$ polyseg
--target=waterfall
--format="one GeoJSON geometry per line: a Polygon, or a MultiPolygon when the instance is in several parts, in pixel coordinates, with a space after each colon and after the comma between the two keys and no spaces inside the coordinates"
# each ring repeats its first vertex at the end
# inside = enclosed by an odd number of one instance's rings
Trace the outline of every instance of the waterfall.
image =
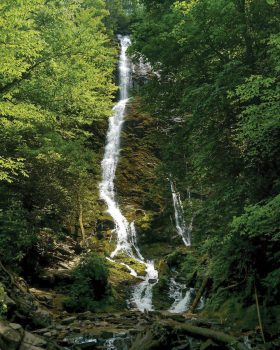
{"type": "MultiPolygon", "coordinates": [[[[181,200],[180,195],[175,189],[174,183],[171,179],[170,181],[171,190],[172,194],[173,204],[175,215],[175,220],[176,228],[178,233],[182,238],[183,241],[186,246],[190,246],[191,244],[191,233],[192,229],[193,219],[191,219],[189,226],[187,226],[184,218],[183,207],[181,200]]],[[[190,190],[189,193],[189,200],[191,200],[190,195],[190,190]]]]}
{"type": "MultiPolygon", "coordinates": [[[[102,161],[102,180],[100,184],[100,198],[105,201],[109,213],[113,219],[115,224],[115,230],[117,237],[117,244],[115,249],[111,254],[111,260],[121,251],[146,266],[146,279],[134,288],[132,299],[140,311],[153,310],[152,301],[152,287],[157,282],[158,274],[152,261],[146,262],[141,254],[137,245],[136,232],[134,223],[129,223],[127,219],[124,217],[116,200],[114,181],[120,153],[120,142],[122,126],[124,122],[125,115],[125,111],[128,101],[128,92],[131,85],[131,64],[126,54],[127,50],[131,43],[130,37],[118,35],[121,47],[118,70],[119,70],[119,81],[120,99],[113,109],[112,117],[109,118],[109,127],[108,129],[104,157],[102,161]]],[[[124,264],[133,276],[137,276],[136,272],[127,265],[124,264]]]]}
{"type": "Polygon", "coordinates": [[[193,288],[187,289],[186,285],[176,282],[174,278],[171,278],[169,288],[169,297],[174,300],[169,310],[169,312],[174,313],[182,313],[188,310],[189,307],[194,293],[194,289],[193,288]]]}
{"type": "MultiPolygon", "coordinates": [[[[182,313],[188,310],[193,297],[196,291],[192,288],[187,289],[186,285],[176,282],[174,278],[171,278],[169,286],[169,297],[174,300],[168,312],[177,313],[182,313]]],[[[175,187],[170,175],[170,183],[172,195],[174,211],[175,215],[175,223],[177,232],[181,236],[185,246],[191,246],[191,236],[193,221],[193,216],[189,225],[186,224],[184,217],[183,207],[180,196],[180,193],[176,191],[175,187]]],[[[204,300],[205,299],[201,298],[198,308],[201,309],[204,307],[204,300]]],[[[189,189],[188,191],[188,199],[191,204],[191,197],[189,189]]]]}

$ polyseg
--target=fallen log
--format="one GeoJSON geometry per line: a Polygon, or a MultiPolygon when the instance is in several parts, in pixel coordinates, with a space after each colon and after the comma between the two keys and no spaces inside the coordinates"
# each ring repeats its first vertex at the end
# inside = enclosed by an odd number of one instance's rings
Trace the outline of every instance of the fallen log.
{"type": "Polygon", "coordinates": [[[240,343],[236,338],[230,335],[223,333],[223,332],[205,328],[194,326],[190,324],[185,323],[181,323],[173,320],[162,320],[158,321],[159,325],[164,326],[163,327],[185,333],[192,337],[204,339],[211,339],[216,342],[221,343],[237,350],[248,350],[248,347],[244,344],[240,343]]]}

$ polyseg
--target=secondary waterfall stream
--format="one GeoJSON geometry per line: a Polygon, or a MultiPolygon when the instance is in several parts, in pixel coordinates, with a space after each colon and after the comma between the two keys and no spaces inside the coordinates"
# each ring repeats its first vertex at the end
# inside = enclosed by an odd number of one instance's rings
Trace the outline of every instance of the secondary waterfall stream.
{"type": "MultiPolygon", "coordinates": [[[[118,102],[113,109],[112,117],[109,118],[109,126],[107,134],[107,139],[104,156],[102,163],[102,180],[100,184],[100,198],[105,201],[109,213],[113,219],[115,224],[115,230],[117,237],[117,244],[115,249],[111,254],[111,261],[120,252],[124,253],[130,257],[145,265],[146,269],[146,276],[143,282],[135,287],[133,293],[131,300],[137,307],[140,311],[153,310],[152,297],[152,287],[157,281],[158,277],[158,273],[154,266],[153,261],[145,261],[137,245],[137,240],[135,226],[133,222],[129,223],[122,213],[116,198],[114,182],[120,151],[120,142],[122,127],[124,122],[126,106],[129,100],[128,95],[129,88],[132,80],[131,75],[131,65],[126,52],[131,43],[129,36],[118,35],[121,47],[118,70],[119,72],[119,85],[120,97],[118,102]]],[[[127,265],[121,263],[126,266],[132,275],[137,276],[137,273],[127,265]]]]}
{"type": "MultiPolygon", "coordinates": [[[[192,230],[193,218],[191,220],[190,224],[187,226],[184,216],[183,207],[180,195],[180,193],[176,191],[174,183],[170,177],[170,183],[173,202],[174,211],[175,215],[175,223],[177,232],[182,238],[183,242],[185,246],[191,246],[191,234],[192,230]]],[[[186,285],[176,282],[174,278],[171,278],[169,285],[169,297],[174,300],[169,310],[170,312],[175,313],[182,313],[188,310],[193,296],[195,292],[193,288],[186,289],[186,285]]],[[[191,201],[190,192],[189,193],[189,201],[191,201]]]]}
{"type": "MultiPolygon", "coordinates": [[[[171,188],[173,203],[175,216],[175,220],[176,228],[178,233],[182,238],[183,241],[186,246],[190,246],[191,244],[191,236],[193,218],[191,221],[189,225],[190,226],[187,226],[185,220],[183,211],[183,207],[180,196],[180,193],[176,191],[175,186],[172,180],[170,180],[170,184],[171,188]]],[[[190,199],[190,192],[189,194],[189,201],[190,199]]]]}

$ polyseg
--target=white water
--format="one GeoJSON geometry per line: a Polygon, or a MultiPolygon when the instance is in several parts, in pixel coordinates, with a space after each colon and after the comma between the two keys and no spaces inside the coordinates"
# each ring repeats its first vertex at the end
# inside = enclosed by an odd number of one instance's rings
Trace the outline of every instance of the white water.
{"type": "MultiPolygon", "coordinates": [[[[180,236],[181,236],[183,241],[186,246],[190,246],[191,244],[191,234],[192,230],[193,218],[191,221],[189,225],[190,226],[187,226],[184,218],[183,207],[181,200],[180,195],[175,189],[174,183],[170,180],[171,189],[173,201],[174,210],[175,214],[175,222],[177,231],[180,236]]],[[[190,191],[189,193],[189,201],[190,199],[190,191]]]]}
{"type": "Polygon", "coordinates": [[[158,279],[158,271],[155,269],[153,261],[148,261],[145,263],[146,267],[146,276],[144,281],[137,285],[134,289],[133,296],[132,294],[131,302],[135,304],[140,311],[144,312],[145,310],[150,311],[154,310],[152,302],[152,290],[153,286],[157,283],[158,279]]]}
{"type": "MultiPolygon", "coordinates": [[[[104,200],[107,205],[108,212],[113,218],[115,225],[115,231],[117,235],[117,244],[115,249],[111,254],[111,258],[116,257],[118,253],[122,252],[146,266],[146,275],[145,280],[135,287],[132,298],[132,300],[140,311],[153,310],[152,299],[152,286],[156,283],[158,276],[157,272],[152,261],[146,263],[137,245],[136,232],[134,223],[129,223],[122,213],[116,200],[114,183],[116,171],[118,163],[120,151],[120,140],[122,127],[125,116],[125,111],[128,100],[128,91],[131,84],[131,64],[127,56],[126,52],[131,43],[129,36],[118,36],[121,46],[121,51],[119,61],[119,80],[120,100],[113,109],[113,114],[110,118],[104,157],[102,161],[102,181],[100,184],[100,198],[104,200]]],[[[123,262],[122,265],[126,266],[133,276],[137,276],[137,272],[123,262]]]]}
{"type": "Polygon", "coordinates": [[[186,285],[176,282],[174,278],[171,278],[169,288],[169,297],[173,299],[174,301],[169,310],[169,312],[174,313],[182,313],[188,310],[189,307],[194,293],[194,289],[192,288],[191,288],[187,290],[186,285]]]}

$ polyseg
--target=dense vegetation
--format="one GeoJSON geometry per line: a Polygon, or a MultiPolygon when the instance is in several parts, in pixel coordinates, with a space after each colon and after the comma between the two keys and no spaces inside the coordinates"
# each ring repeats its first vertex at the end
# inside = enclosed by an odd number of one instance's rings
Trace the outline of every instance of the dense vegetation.
{"type": "MultiPolygon", "coordinates": [[[[115,242],[109,238],[114,224],[98,199],[98,183],[100,179],[100,166],[108,119],[117,94],[116,79],[117,47],[115,36],[117,32],[132,33],[133,43],[130,53],[136,61],[140,58],[152,65],[148,81],[136,83],[135,95],[128,107],[128,122],[123,131],[123,158],[119,164],[117,188],[123,212],[137,226],[141,248],[146,258],[156,258],[162,278],[154,289],[155,305],[166,309],[170,303],[166,298],[171,274],[176,270],[180,278],[198,289],[203,282],[207,290],[207,313],[228,307],[242,319],[242,310],[260,303],[263,318],[273,324],[275,315],[279,317],[280,273],[279,264],[280,214],[280,3],[276,0],[191,0],[185,1],[155,0],[1,0],[0,9],[0,268],[16,271],[24,276],[51,262],[57,241],[62,242],[71,236],[81,252],[80,243],[96,251],[88,254],[74,271],[64,306],[71,311],[98,310],[101,304],[119,303],[115,309],[122,308],[131,284],[136,281],[121,264],[113,267],[100,256],[108,254],[115,242]],[[187,220],[193,219],[192,247],[184,249],[178,237],[174,239],[173,211],[169,181],[170,177],[181,194],[187,220]],[[106,264],[117,273],[111,280],[106,264]]],[[[4,285],[0,284],[0,315],[6,312],[4,285]]]]}
{"type": "Polygon", "coordinates": [[[235,296],[244,304],[255,303],[255,294],[260,293],[262,305],[270,306],[278,304],[280,281],[279,258],[280,208],[279,204],[280,144],[280,82],[279,78],[280,38],[280,5],[278,1],[254,0],[230,0],[152,1],[143,1],[145,9],[134,26],[133,35],[133,53],[146,59],[157,73],[142,91],[144,104],[158,121],[162,131],[156,136],[160,142],[165,174],[172,173],[185,200],[186,215],[195,215],[193,237],[196,252],[195,257],[189,257],[183,266],[187,272],[188,266],[194,266],[193,259],[197,259],[196,264],[200,264],[200,275],[209,275],[216,301],[211,302],[219,305],[230,296],[235,296]],[[188,198],[188,188],[193,198],[191,207],[188,198]]]}
{"type": "Polygon", "coordinates": [[[71,288],[69,297],[65,303],[67,308],[71,310],[80,311],[88,310],[95,311],[98,306],[98,302],[106,302],[106,297],[108,297],[110,293],[108,282],[108,270],[104,261],[97,254],[91,253],[82,258],[80,264],[76,268],[73,273],[74,277],[74,282],[71,288]]]}
{"type": "Polygon", "coordinates": [[[111,31],[105,27],[105,19],[108,14],[105,2],[100,0],[68,1],[1,1],[0,40],[0,115],[1,140],[0,173],[1,186],[0,215],[0,246],[1,258],[4,262],[18,264],[36,243],[40,238],[40,231],[46,227],[57,232],[77,231],[84,206],[90,210],[94,206],[92,190],[94,180],[99,174],[98,143],[102,137],[93,131],[99,121],[109,116],[111,112],[113,94],[116,89],[113,83],[116,52],[111,41],[111,31]]]}

